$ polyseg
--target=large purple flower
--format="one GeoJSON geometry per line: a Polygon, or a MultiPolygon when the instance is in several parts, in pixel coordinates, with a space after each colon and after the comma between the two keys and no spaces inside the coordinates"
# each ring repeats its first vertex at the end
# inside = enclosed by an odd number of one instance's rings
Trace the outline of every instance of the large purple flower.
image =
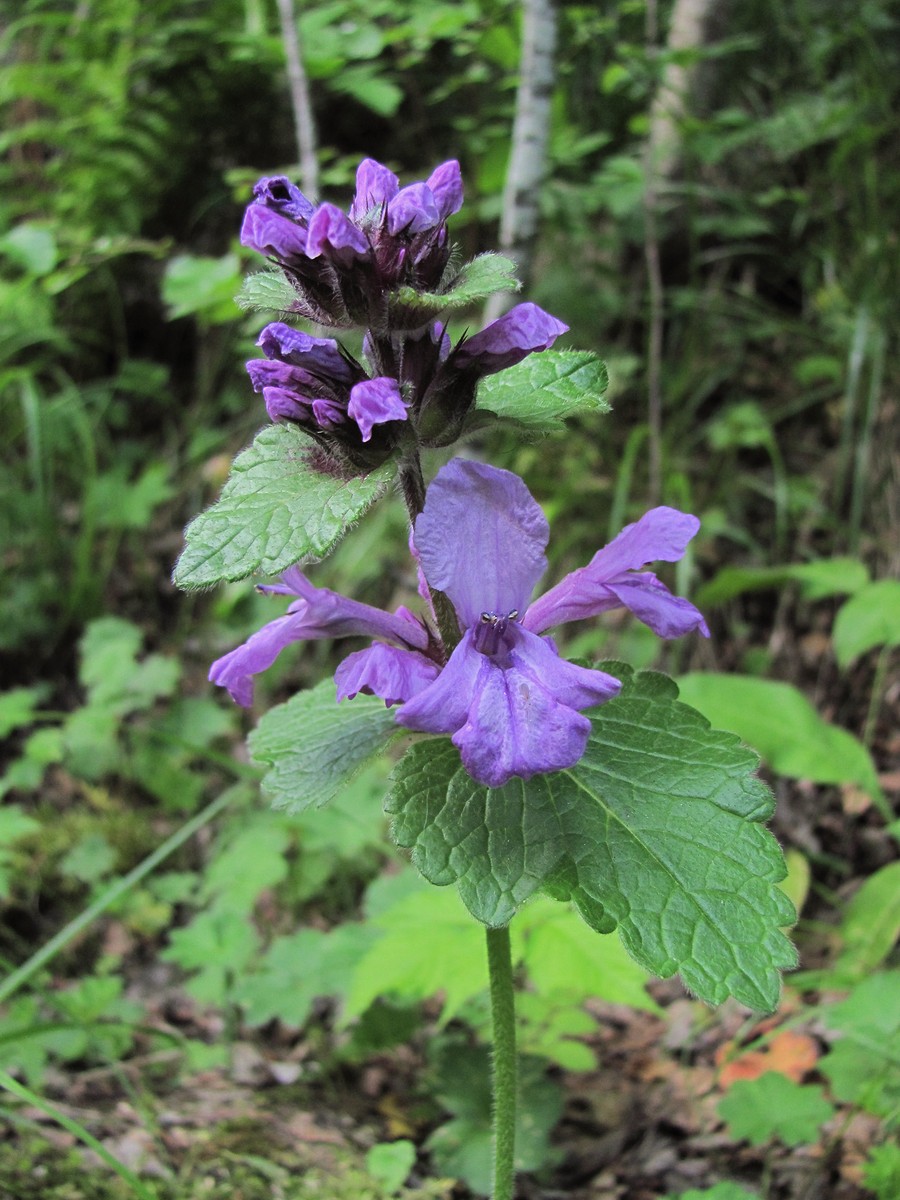
{"type": "Polygon", "coordinates": [[[314,205],[285,176],[262,178],[254,189],[254,200],[246,211],[241,233],[241,243],[278,262],[298,292],[292,310],[322,324],[344,327],[357,323],[379,328],[384,325],[387,294],[403,286],[429,291],[439,286],[450,252],[445,221],[462,206],[463,192],[459,164],[453,160],[440,165],[426,180],[401,189],[397,178],[389,169],[369,158],[358,165],[355,194],[348,214],[330,202],[314,205]]]}
{"type": "Polygon", "coordinates": [[[547,522],[522,480],[509,472],[457,458],[440,471],[427,492],[425,508],[414,526],[414,550],[427,583],[451,600],[464,634],[445,664],[424,625],[403,608],[391,615],[314,587],[296,570],[285,576],[285,587],[270,589],[300,595],[286,617],[277,619],[212,667],[211,678],[225,685],[239,702],[249,703],[251,675],[268,667],[282,647],[301,638],[367,634],[379,639],[373,646],[350,655],[336,671],[339,700],[366,691],[399,706],[396,721],[414,731],[451,735],[469,775],[486,786],[498,787],[516,775],[523,778],[572,766],[583,755],[591,724],[582,712],[616,695],[621,683],[610,675],[562,660],[546,631],[557,624],[594,615],[615,607],[627,607],[661,636],[670,638],[695,630],[709,636],[702,614],[687,601],[672,595],[654,574],[640,570],[648,561],[677,561],[700,525],[695,517],[664,507],[655,508],[529,607],[529,597],[546,567],[547,522]]]}
{"type": "Polygon", "coordinates": [[[598,553],[587,567],[575,572],[529,607],[528,600],[546,566],[547,522],[520,478],[489,466],[457,459],[441,470],[427,493],[425,508],[415,524],[415,544],[427,583],[450,598],[465,633],[438,678],[409,699],[397,712],[397,722],[416,731],[451,734],[468,772],[479,782],[496,788],[514,776],[527,777],[572,766],[584,752],[591,725],[581,710],[603,703],[619,691],[619,681],[600,671],[579,667],[560,658],[551,639],[540,636],[555,625],[625,605],[665,638],[697,629],[708,634],[702,614],[686,601],[673,596],[652,574],[635,571],[649,561],[679,559],[700,524],[695,517],[667,508],[655,508],[598,553]]]}

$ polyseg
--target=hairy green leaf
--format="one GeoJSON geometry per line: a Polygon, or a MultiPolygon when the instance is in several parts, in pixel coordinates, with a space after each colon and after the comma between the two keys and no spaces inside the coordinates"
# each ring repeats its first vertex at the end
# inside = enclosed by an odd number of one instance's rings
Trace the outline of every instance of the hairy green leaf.
{"type": "Polygon", "coordinates": [[[740,1080],[734,1083],[719,1104],[719,1112],[728,1124],[732,1135],[758,1146],[775,1136],[788,1146],[817,1141],[820,1128],[834,1113],[833,1107],[825,1098],[821,1086],[797,1084],[778,1072],[770,1071],[752,1080],[740,1080]]]}
{"type": "Polygon", "coordinates": [[[627,668],[614,667],[624,682],[622,693],[592,715],[593,731],[584,757],[571,769],[487,790],[468,777],[451,742],[437,739],[415,744],[395,770],[386,808],[395,817],[393,835],[400,846],[412,847],[414,864],[435,885],[455,883],[474,917],[491,927],[506,924],[526,898],[540,888],[559,899],[572,899],[585,920],[601,933],[617,927],[626,949],[644,967],[663,977],[679,971],[687,986],[703,999],[718,1004],[730,994],[751,1007],[768,1011],[778,1002],[779,969],[794,964],[794,952],[780,928],[794,921],[793,907],[776,884],[786,874],[780,848],[761,823],[771,815],[773,801],[765,785],[752,774],[757,758],[731,735],[712,730],[701,715],[678,700],[675,684],[664,676],[644,672],[632,678],[627,668]]]}
{"type": "Polygon", "coordinates": [[[289,282],[280,270],[265,270],[246,276],[234,301],[243,310],[271,310],[279,312],[290,311],[292,305],[297,299],[297,294],[289,282]]]}
{"type": "Polygon", "coordinates": [[[381,751],[398,730],[393,714],[379,697],[360,695],[349,702],[337,704],[334,680],[326,679],[312,689],[303,691],[267,712],[248,739],[252,757],[271,768],[263,779],[263,789],[272,799],[273,807],[297,813],[312,806],[320,807],[332,799],[369,760],[381,751]]]}
{"type": "Polygon", "coordinates": [[[604,363],[590,351],[548,350],[531,356],[514,366],[482,380],[478,388],[476,410],[489,411],[500,417],[516,421],[533,432],[547,433],[561,430],[565,417],[592,412],[608,412],[610,407],[603,397],[608,385],[608,374],[604,363]]]}
{"type": "Polygon", "coordinates": [[[252,445],[235,459],[230,476],[217,503],[190,522],[185,534],[186,545],[175,568],[175,583],[186,589],[202,588],[219,582],[243,579],[258,571],[273,575],[300,561],[315,561],[327,555],[351,525],[362,516],[387,487],[395,469],[390,461],[368,475],[342,479],[314,470],[307,457],[313,443],[293,426],[271,425],[260,431],[252,445]]]}
{"type": "Polygon", "coordinates": [[[441,313],[465,308],[498,292],[516,291],[521,285],[516,277],[516,266],[512,260],[495,253],[485,253],[464,264],[444,292],[425,292],[405,285],[388,297],[388,323],[391,328],[417,327],[435,318],[441,313]]]}

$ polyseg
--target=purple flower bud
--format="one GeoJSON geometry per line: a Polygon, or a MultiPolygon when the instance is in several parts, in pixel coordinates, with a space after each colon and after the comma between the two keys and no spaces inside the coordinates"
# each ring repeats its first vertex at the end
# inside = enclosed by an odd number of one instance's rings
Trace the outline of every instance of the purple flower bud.
{"type": "Polygon", "coordinates": [[[358,223],[370,212],[380,209],[396,196],[399,189],[399,181],[396,175],[373,159],[365,159],[358,166],[356,176],[356,192],[350,210],[350,219],[358,223]]]}
{"type": "Polygon", "coordinates": [[[463,202],[463,187],[459,162],[455,160],[451,160],[438,166],[426,182],[427,187],[431,190],[439,216],[442,221],[459,210],[463,202]]]}
{"type": "Polygon", "coordinates": [[[324,203],[314,213],[309,224],[306,252],[311,259],[322,255],[339,267],[346,268],[351,266],[356,260],[370,258],[371,250],[368,240],[358,227],[339,209],[334,204],[324,203]]]}
{"type": "Polygon", "coordinates": [[[317,338],[280,322],[275,322],[266,326],[261,333],[257,343],[269,359],[277,358],[299,367],[322,378],[349,386],[358,376],[342,353],[335,339],[317,338]]]}
{"type": "Polygon", "coordinates": [[[379,377],[356,384],[351,390],[347,414],[358,424],[364,443],[371,439],[373,427],[377,424],[407,419],[407,408],[401,396],[397,380],[387,377],[379,377]]]}
{"type": "Polygon", "coordinates": [[[335,400],[325,397],[320,397],[313,400],[312,405],[312,411],[317,425],[322,429],[335,428],[345,424],[347,414],[345,408],[335,400]]]}
{"type": "Polygon", "coordinates": [[[455,356],[455,366],[463,371],[474,370],[480,377],[500,371],[521,361],[531,353],[548,349],[560,335],[568,331],[568,326],[529,301],[516,306],[484,329],[462,343],[455,356]]]}
{"type": "Polygon", "coordinates": [[[277,213],[281,214],[305,225],[314,212],[314,206],[290,180],[283,176],[261,178],[254,187],[253,194],[257,203],[277,213]]]}
{"type": "Polygon", "coordinates": [[[241,244],[266,256],[280,259],[288,264],[307,254],[307,231],[289,218],[258,203],[253,203],[246,210],[240,235],[241,244]]]}
{"type": "Polygon", "coordinates": [[[393,236],[403,232],[410,235],[430,230],[440,223],[441,218],[431,189],[425,183],[414,183],[402,189],[388,205],[388,229],[393,236]]]}
{"type": "Polygon", "coordinates": [[[309,419],[311,409],[310,404],[295,392],[285,388],[276,386],[264,386],[261,390],[269,418],[275,422],[287,420],[301,423],[309,419]]]}

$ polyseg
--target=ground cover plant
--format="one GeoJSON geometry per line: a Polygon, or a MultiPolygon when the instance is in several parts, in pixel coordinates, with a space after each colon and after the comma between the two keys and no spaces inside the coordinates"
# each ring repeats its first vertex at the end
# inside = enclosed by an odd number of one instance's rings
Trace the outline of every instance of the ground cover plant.
{"type": "Polygon", "coordinates": [[[217,4],[77,8],[33,0],[3,29],[7,143],[0,238],[4,318],[3,654],[0,874],[3,901],[1,1193],[13,1196],[508,1196],[511,1159],[492,1181],[491,1010],[482,926],[509,928],[519,1054],[515,1190],[521,1196],[891,1197],[898,1192],[896,690],[895,262],[888,216],[896,200],[894,25],[885,5],[751,4],[685,35],[684,6],[466,5],[217,4]],[[762,819],[771,804],[736,736],[761,757],[788,872],[775,889],[775,842],[739,868],[763,872],[769,932],[739,954],[743,978],[726,966],[729,936],[688,940],[691,862],[709,885],[702,844],[763,827],[721,807],[677,856],[686,886],[660,901],[654,863],[673,869],[670,812],[683,810],[705,753],[705,783],[762,819]],[[527,141],[541,146],[538,240],[513,197],[529,71],[551,101],[527,141]],[[289,34],[295,24],[314,119],[318,206],[293,187],[298,95],[289,34]],[[785,893],[801,915],[790,933],[801,953],[773,1015],[775,965],[790,919],[785,893]],[[544,683],[542,737],[505,699],[544,683]],[[656,583],[646,573],[661,512],[677,524],[656,583]],[[487,293],[513,285],[512,256],[528,290],[485,314],[487,293]],[[183,525],[203,508],[177,569],[187,596],[168,582],[183,525]],[[613,561],[625,525],[639,541],[633,560],[613,561]],[[537,65],[521,54],[546,14],[537,65]],[[657,99],[667,88],[686,98],[667,115],[657,99]],[[256,720],[205,681],[215,675],[256,720]]]}

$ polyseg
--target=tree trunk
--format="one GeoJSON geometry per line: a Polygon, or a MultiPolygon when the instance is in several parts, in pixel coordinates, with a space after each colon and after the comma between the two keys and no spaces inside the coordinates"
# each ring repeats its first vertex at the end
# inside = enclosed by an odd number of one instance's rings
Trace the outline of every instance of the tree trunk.
{"type": "MultiPolygon", "coordinates": [[[[554,57],[557,34],[557,17],[554,0],[522,0],[523,20],[520,76],[512,134],[509,164],[505,181],[500,229],[500,248],[516,261],[524,288],[528,287],[531,278],[533,253],[538,230],[540,186],[545,175],[551,104],[554,82],[554,57]]],[[[496,319],[509,305],[508,294],[491,297],[485,308],[485,321],[496,319]]]]}

